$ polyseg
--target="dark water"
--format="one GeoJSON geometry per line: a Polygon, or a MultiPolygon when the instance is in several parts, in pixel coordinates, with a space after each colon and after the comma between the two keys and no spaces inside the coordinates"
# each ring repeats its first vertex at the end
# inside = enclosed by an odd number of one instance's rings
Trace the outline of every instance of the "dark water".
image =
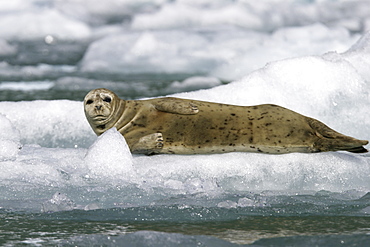
{"type": "MultiPolygon", "coordinates": [[[[310,216],[288,216],[284,217],[268,216],[246,216],[239,220],[227,221],[183,222],[153,221],[145,222],[135,221],[129,222],[121,216],[124,212],[117,213],[113,208],[109,210],[98,210],[87,214],[96,214],[98,217],[90,217],[84,212],[79,211],[46,215],[40,214],[33,214],[11,213],[2,214],[0,228],[2,238],[0,244],[7,245],[36,242],[49,246],[59,243],[70,245],[76,244],[86,246],[90,244],[101,245],[107,244],[107,236],[118,239],[126,234],[142,231],[152,231],[168,233],[180,233],[188,236],[183,236],[184,243],[195,236],[202,235],[210,236],[237,244],[250,244],[254,242],[262,246],[283,246],[288,243],[292,246],[314,244],[318,246],[358,246],[367,246],[370,237],[368,234],[370,221],[370,217],[310,216]],[[109,215],[108,219],[102,219],[101,215],[109,215]],[[99,237],[96,243],[95,236],[99,237]],[[349,245],[349,243],[356,244],[358,245],[349,245]]],[[[176,236],[169,236],[171,240],[176,236]]],[[[222,244],[222,240],[216,243],[222,244]]],[[[141,237],[136,237],[137,241],[141,237]]]]}
{"type": "MultiPolygon", "coordinates": [[[[228,246],[241,245],[278,246],[368,246],[370,239],[369,230],[370,220],[368,216],[370,204],[370,197],[366,195],[358,199],[352,200],[336,198],[338,194],[323,191],[313,196],[300,195],[296,196],[271,196],[266,199],[266,205],[261,207],[254,206],[230,208],[181,205],[175,203],[176,198],[166,200],[168,205],[127,207],[90,210],[72,210],[40,213],[33,210],[22,211],[7,209],[0,209],[0,244],[7,246],[29,244],[47,246],[152,246],[228,246]]],[[[7,203],[14,206],[35,205],[35,202],[15,201],[7,203]]],[[[189,197],[181,199],[189,203],[193,200],[189,197]]],[[[197,203],[207,205],[207,200],[203,199],[197,203]]]]}

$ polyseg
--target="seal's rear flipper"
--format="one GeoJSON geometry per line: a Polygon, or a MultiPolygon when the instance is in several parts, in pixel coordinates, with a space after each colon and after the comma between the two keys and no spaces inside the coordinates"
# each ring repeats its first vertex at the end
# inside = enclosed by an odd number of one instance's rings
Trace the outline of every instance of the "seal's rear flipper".
{"type": "Polygon", "coordinates": [[[361,146],[359,147],[358,147],[351,149],[346,150],[346,151],[354,153],[366,153],[369,151],[366,149],[362,146],[361,146]]]}
{"type": "Polygon", "coordinates": [[[330,138],[322,137],[315,143],[316,148],[321,151],[346,151],[354,153],[365,153],[369,151],[362,146],[369,144],[367,143],[369,142],[364,140],[360,140],[347,136],[340,136],[337,138],[330,138]]]}
{"type": "Polygon", "coordinates": [[[355,138],[348,136],[342,134],[335,131],[317,120],[310,118],[308,121],[310,125],[317,137],[319,137],[318,141],[315,142],[314,148],[320,151],[346,151],[354,153],[365,153],[369,151],[363,147],[368,144],[368,140],[359,140],[355,138]]]}

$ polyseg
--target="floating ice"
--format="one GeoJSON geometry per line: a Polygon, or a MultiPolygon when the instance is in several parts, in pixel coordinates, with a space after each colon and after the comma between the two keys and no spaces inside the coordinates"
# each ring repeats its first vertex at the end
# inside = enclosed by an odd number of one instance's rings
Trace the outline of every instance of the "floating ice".
{"type": "Polygon", "coordinates": [[[166,32],[155,32],[133,33],[114,35],[106,37],[91,44],[82,61],[82,71],[92,72],[98,70],[110,72],[129,73],[187,73],[192,70],[198,73],[204,73],[210,70],[214,64],[214,60],[207,52],[204,48],[209,44],[206,39],[200,35],[191,32],[175,31],[170,31],[166,32]]]}
{"type": "Polygon", "coordinates": [[[6,62],[0,62],[0,75],[3,81],[10,80],[38,80],[42,80],[46,78],[54,78],[60,75],[64,75],[75,72],[76,69],[75,66],[61,65],[59,66],[57,65],[39,64],[35,66],[15,66],[11,65],[6,62]]]}
{"type": "Polygon", "coordinates": [[[158,12],[146,14],[140,14],[136,15],[132,23],[132,28],[137,29],[164,29],[181,28],[197,26],[201,26],[220,25],[227,24],[240,26],[247,29],[261,29],[265,27],[261,18],[249,8],[242,4],[238,3],[230,5],[222,6],[222,8],[204,8],[194,7],[189,4],[176,3],[164,5],[158,12]]]}
{"type": "Polygon", "coordinates": [[[363,25],[362,20],[368,18],[370,8],[366,1],[349,2],[345,1],[322,1],[318,2],[300,1],[261,1],[257,2],[253,1],[226,1],[176,1],[165,4],[157,11],[146,13],[142,13],[135,15],[132,24],[132,28],[137,29],[163,29],[186,28],[205,26],[212,26],[229,25],[240,26],[244,28],[265,31],[270,31],[285,26],[300,26],[313,23],[318,22],[334,25],[340,25],[344,26],[352,31],[359,31],[363,30],[363,25]],[[171,22],[167,21],[171,18],[171,22]]]}
{"type": "Polygon", "coordinates": [[[241,78],[250,72],[263,67],[266,63],[283,59],[308,55],[320,55],[328,51],[332,51],[343,52],[359,38],[357,35],[351,36],[347,30],[343,28],[329,28],[322,24],[313,24],[308,26],[296,27],[286,27],[277,30],[269,36],[256,37],[246,34],[238,39],[228,38],[224,41],[219,40],[216,44],[220,43],[220,46],[212,52],[226,51],[233,56],[224,57],[224,63],[212,70],[210,74],[227,80],[233,80],[241,78]]]}
{"type": "Polygon", "coordinates": [[[15,12],[23,10],[32,9],[34,2],[32,1],[17,0],[13,0],[13,1],[2,2],[4,3],[0,5],[0,12],[15,12]]]}
{"type": "Polygon", "coordinates": [[[171,92],[188,91],[192,91],[197,90],[204,88],[210,88],[221,85],[222,83],[219,79],[214,77],[194,76],[195,77],[190,77],[181,82],[177,81],[174,82],[170,84],[170,85],[166,90],[166,91],[171,92]]]}
{"type": "Polygon", "coordinates": [[[50,81],[30,81],[26,82],[0,82],[0,90],[5,90],[24,91],[43,90],[48,90],[54,86],[54,83],[50,81]]]}
{"type": "Polygon", "coordinates": [[[47,201],[42,204],[42,211],[45,212],[53,212],[64,211],[73,210],[76,206],[74,202],[69,198],[68,198],[66,194],[58,192],[56,192],[51,199],[47,201]]]}
{"type": "Polygon", "coordinates": [[[31,11],[21,11],[14,14],[7,13],[0,16],[0,34],[2,38],[20,40],[44,39],[46,36],[51,35],[62,40],[80,40],[89,38],[91,33],[89,26],[77,20],[74,20],[65,16],[55,9],[36,8],[31,11]]]}
{"type": "Polygon", "coordinates": [[[321,54],[329,50],[344,52],[359,36],[351,36],[347,30],[342,28],[329,28],[321,24],[315,24],[310,26],[295,28],[283,28],[270,35],[236,28],[216,28],[209,30],[190,30],[146,31],[141,33],[133,32],[112,35],[92,43],[83,58],[81,66],[82,71],[89,72],[100,71],[112,73],[171,73],[204,74],[228,80],[237,79],[256,69],[261,67],[270,61],[291,57],[315,54],[321,54]]]}
{"type": "Polygon", "coordinates": [[[79,146],[88,147],[94,141],[95,137],[84,115],[82,102],[77,102],[65,100],[61,100],[57,101],[7,102],[0,102],[0,112],[6,116],[20,133],[22,143],[37,144],[48,147],[70,147],[79,146]]]}
{"type": "Polygon", "coordinates": [[[13,55],[17,52],[17,48],[14,46],[9,44],[6,40],[0,39],[0,56],[6,56],[13,55]]]}
{"type": "Polygon", "coordinates": [[[218,203],[218,205],[216,206],[223,208],[236,208],[238,205],[238,203],[230,200],[228,200],[218,203]]]}
{"type": "Polygon", "coordinates": [[[126,180],[135,175],[133,164],[132,156],[129,148],[123,136],[114,128],[112,128],[101,135],[89,149],[84,160],[92,176],[105,179],[109,178],[126,180]]]}
{"type": "Polygon", "coordinates": [[[256,205],[255,201],[249,198],[245,197],[241,198],[238,201],[237,205],[240,207],[245,207],[254,206],[256,205]]]}
{"type": "Polygon", "coordinates": [[[90,2],[87,5],[85,0],[75,0],[71,1],[55,1],[55,7],[66,15],[74,17],[74,18],[83,20],[94,25],[109,24],[112,20],[117,21],[124,21],[128,19],[137,13],[154,11],[156,9],[162,4],[166,3],[168,0],[107,0],[103,2],[97,1],[90,2]]]}

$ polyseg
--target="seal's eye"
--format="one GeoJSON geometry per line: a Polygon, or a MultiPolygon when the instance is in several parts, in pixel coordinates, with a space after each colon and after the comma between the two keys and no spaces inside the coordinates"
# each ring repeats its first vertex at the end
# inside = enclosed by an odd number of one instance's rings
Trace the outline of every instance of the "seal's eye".
{"type": "Polygon", "coordinates": [[[86,104],[92,104],[93,102],[93,100],[88,100],[87,99],[86,104]]]}
{"type": "Polygon", "coordinates": [[[108,103],[112,102],[111,101],[111,98],[107,96],[108,97],[106,97],[102,100],[108,103]]]}

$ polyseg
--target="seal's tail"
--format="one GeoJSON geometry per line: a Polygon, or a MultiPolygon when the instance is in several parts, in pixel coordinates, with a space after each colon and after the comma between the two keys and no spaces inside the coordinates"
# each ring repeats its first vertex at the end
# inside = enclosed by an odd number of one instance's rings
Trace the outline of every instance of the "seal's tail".
{"type": "Polygon", "coordinates": [[[369,151],[362,146],[369,144],[367,140],[359,140],[349,136],[344,135],[335,131],[317,120],[310,118],[309,123],[311,127],[319,138],[317,142],[314,144],[314,148],[319,151],[325,152],[326,151],[346,151],[354,153],[365,153],[369,151]]]}

